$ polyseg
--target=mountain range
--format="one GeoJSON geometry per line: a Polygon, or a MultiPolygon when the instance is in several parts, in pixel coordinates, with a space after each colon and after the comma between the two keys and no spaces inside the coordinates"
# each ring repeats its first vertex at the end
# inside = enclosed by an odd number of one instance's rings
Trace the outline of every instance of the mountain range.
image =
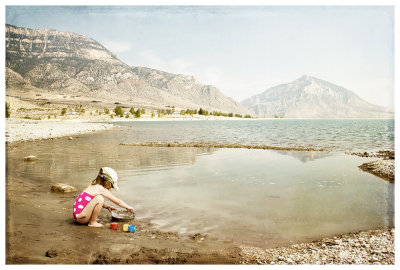
{"type": "Polygon", "coordinates": [[[371,104],[363,100],[354,93],[344,88],[311,76],[304,76],[290,83],[278,85],[259,94],[246,99],[240,103],[226,96],[214,86],[201,84],[192,76],[180,74],[174,74],[159,70],[146,67],[130,66],[118,59],[118,57],[98,42],[88,37],[69,32],[46,29],[33,29],[13,26],[6,24],[6,88],[8,92],[15,90],[27,92],[36,89],[62,95],[68,95],[98,100],[111,101],[115,103],[123,102],[130,105],[136,104],[141,107],[156,108],[174,107],[184,109],[197,109],[201,108],[211,111],[256,115],[263,117],[310,118],[394,118],[394,113],[386,108],[371,104]]]}
{"type": "Polygon", "coordinates": [[[60,93],[108,100],[123,101],[161,109],[166,106],[173,106],[184,109],[197,109],[201,108],[212,111],[220,111],[228,113],[250,114],[250,111],[231,98],[225,96],[214,86],[201,84],[192,76],[171,73],[144,67],[131,67],[120,60],[111,52],[98,42],[88,37],[68,32],[46,29],[32,29],[6,25],[6,69],[7,77],[6,81],[7,89],[13,89],[17,87],[23,87],[27,89],[37,88],[60,93]]]}
{"type": "Polygon", "coordinates": [[[351,91],[339,86],[311,76],[304,75],[296,80],[286,84],[282,84],[268,89],[260,94],[253,96],[242,101],[241,104],[250,109],[257,115],[265,117],[306,118],[390,118],[394,117],[394,113],[387,108],[371,104],[365,101],[351,91]]]}

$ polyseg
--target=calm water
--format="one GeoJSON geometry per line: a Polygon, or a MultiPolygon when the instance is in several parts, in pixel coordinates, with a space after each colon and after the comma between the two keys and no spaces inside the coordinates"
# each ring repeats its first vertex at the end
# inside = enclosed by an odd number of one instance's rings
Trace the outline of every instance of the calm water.
{"type": "MultiPolygon", "coordinates": [[[[158,229],[183,233],[205,233],[211,238],[266,247],[361,230],[392,227],[394,215],[394,185],[361,170],[356,167],[372,159],[346,155],[342,151],[362,149],[366,150],[388,148],[394,143],[388,140],[390,127],[386,127],[386,134],[372,134],[371,129],[377,130],[391,121],[353,120],[364,124],[363,130],[369,130],[369,135],[362,134],[369,142],[362,145],[360,137],[350,136],[318,142],[321,147],[331,146],[334,152],[303,152],[237,149],[139,147],[118,145],[122,142],[145,141],[177,141],[182,135],[187,142],[194,139],[202,140],[265,144],[273,141],[270,134],[283,132],[283,125],[287,125],[289,120],[279,121],[204,121],[182,122],[133,122],[133,127],[98,133],[90,136],[83,136],[72,141],[65,139],[46,142],[38,142],[7,151],[7,175],[21,177],[33,182],[49,183],[64,182],[83,189],[95,178],[100,167],[109,166],[116,169],[120,178],[120,191],[117,195],[133,206],[138,218],[149,218],[158,229]],[[252,122],[266,131],[264,135],[249,135],[251,139],[245,140],[245,130],[249,130],[252,122]],[[40,158],[34,163],[23,162],[23,157],[29,154],[35,155],[40,158]],[[357,146],[352,148],[351,140],[360,142],[357,146]],[[384,138],[372,144],[372,138],[384,138]],[[243,127],[234,129],[234,125],[243,127]],[[271,126],[278,126],[273,131],[271,126]],[[260,127],[264,124],[270,128],[260,127]]],[[[284,141],[291,146],[303,146],[309,138],[296,135],[290,142],[291,134],[275,139],[278,146],[284,141]]],[[[317,129],[315,122],[306,120],[306,124],[297,125],[310,125],[321,133],[324,128],[317,129]]],[[[323,125],[337,126],[324,120],[323,125]]],[[[49,192],[45,184],[42,193],[49,192]]],[[[315,138],[323,135],[312,134],[315,138]]]]}
{"type": "Polygon", "coordinates": [[[235,143],[255,145],[265,145],[285,147],[321,148],[334,151],[363,152],[369,152],[381,150],[394,150],[394,119],[363,119],[323,120],[272,119],[266,120],[241,120],[231,121],[227,120],[215,121],[192,121],[118,122],[119,125],[129,125],[135,128],[121,135],[126,143],[133,142],[146,142],[150,141],[169,142],[173,141],[186,142],[208,142],[235,143]]]}

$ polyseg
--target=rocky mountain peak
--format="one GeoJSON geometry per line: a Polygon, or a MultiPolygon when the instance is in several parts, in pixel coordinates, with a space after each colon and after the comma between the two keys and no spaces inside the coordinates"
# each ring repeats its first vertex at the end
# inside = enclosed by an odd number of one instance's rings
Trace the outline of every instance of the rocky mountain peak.
{"type": "Polygon", "coordinates": [[[393,113],[385,108],[368,103],[349,90],[342,87],[309,75],[305,75],[292,82],[276,86],[268,89],[262,93],[244,100],[241,104],[252,110],[256,115],[271,117],[277,116],[295,118],[348,118],[393,117],[393,113]]]}
{"type": "Polygon", "coordinates": [[[75,58],[107,61],[111,63],[120,60],[114,55],[103,46],[89,37],[84,36],[69,32],[46,29],[35,29],[23,28],[10,25],[6,25],[6,48],[8,56],[35,58],[75,58]]]}

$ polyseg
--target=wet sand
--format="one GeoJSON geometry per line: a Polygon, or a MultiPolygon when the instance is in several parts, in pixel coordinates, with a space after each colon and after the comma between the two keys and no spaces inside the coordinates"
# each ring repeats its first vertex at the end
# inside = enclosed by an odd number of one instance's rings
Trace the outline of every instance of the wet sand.
{"type": "Polygon", "coordinates": [[[372,231],[361,234],[354,234],[344,235],[311,243],[306,243],[265,250],[258,248],[238,245],[214,239],[200,233],[190,234],[179,234],[172,232],[164,232],[154,229],[150,221],[138,218],[133,222],[137,227],[137,231],[133,233],[122,232],[122,221],[118,231],[108,229],[112,214],[103,209],[100,216],[100,222],[104,224],[105,228],[91,228],[87,226],[74,224],[71,207],[73,201],[80,192],[64,193],[51,192],[48,184],[35,183],[6,171],[6,264],[13,264],[323,264],[327,263],[336,264],[394,264],[394,230],[372,231]],[[353,259],[333,260],[318,260],[314,258],[324,258],[327,251],[329,255],[328,258],[340,256],[353,259]],[[343,243],[349,243],[349,238],[352,246],[343,243]]]}
{"type": "Polygon", "coordinates": [[[25,179],[17,178],[8,176],[6,190],[6,264],[13,264],[116,264],[168,264],[172,263],[207,264],[236,264],[240,262],[239,248],[227,243],[222,243],[197,235],[181,235],[171,232],[163,232],[153,229],[151,223],[145,220],[136,219],[129,223],[137,225],[137,231],[133,233],[122,232],[122,226],[125,222],[119,222],[120,228],[116,231],[110,229],[111,215],[107,210],[103,209],[100,215],[100,222],[104,224],[104,228],[91,228],[85,225],[77,225],[72,217],[71,204],[80,191],[71,193],[63,193],[51,192],[47,185],[33,184],[25,179]]]}

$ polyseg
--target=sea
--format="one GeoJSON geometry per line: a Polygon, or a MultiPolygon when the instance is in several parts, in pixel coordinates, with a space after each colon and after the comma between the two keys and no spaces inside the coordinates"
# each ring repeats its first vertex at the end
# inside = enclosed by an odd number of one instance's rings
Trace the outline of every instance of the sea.
{"type": "Polygon", "coordinates": [[[78,136],[71,141],[66,138],[50,141],[35,142],[8,150],[6,157],[6,173],[30,180],[47,184],[62,182],[84,189],[96,176],[100,167],[107,166],[114,168],[118,172],[120,192],[113,193],[133,207],[137,218],[150,221],[156,229],[190,235],[200,233],[210,240],[264,247],[271,247],[319,239],[339,234],[372,229],[386,229],[394,226],[394,185],[358,168],[361,164],[378,159],[355,156],[348,153],[376,152],[383,150],[394,150],[394,119],[313,120],[276,119],[252,120],[126,121],[114,122],[118,127],[113,130],[78,136]],[[199,142],[323,149],[325,151],[291,151],[236,148],[188,147],[154,147],[128,145],[140,142],[199,142]],[[36,162],[23,162],[23,157],[28,154],[39,156],[36,162]]]}

